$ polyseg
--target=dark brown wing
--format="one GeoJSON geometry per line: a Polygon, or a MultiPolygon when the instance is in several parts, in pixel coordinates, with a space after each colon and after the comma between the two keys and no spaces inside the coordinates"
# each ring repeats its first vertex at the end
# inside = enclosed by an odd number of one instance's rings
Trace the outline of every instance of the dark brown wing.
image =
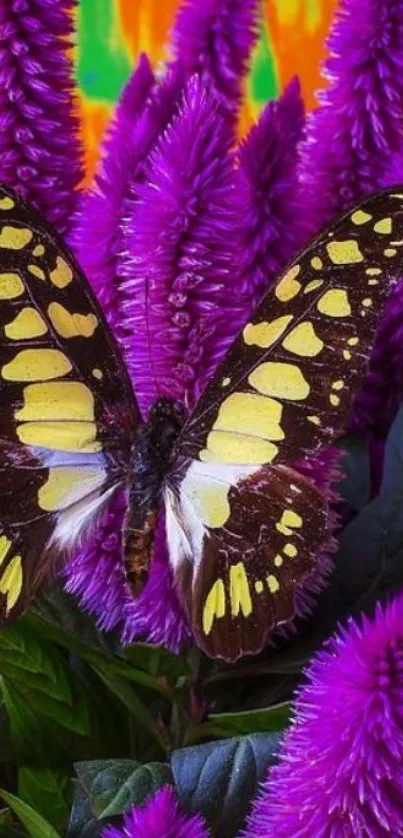
{"type": "Polygon", "coordinates": [[[364,378],[380,314],[391,286],[401,277],[403,246],[403,188],[396,188],[371,196],[321,233],[286,271],[264,299],[242,331],[182,430],[166,499],[169,552],[179,590],[201,644],[209,654],[229,660],[260,650],[269,630],[294,616],[297,586],[313,571],[315,555],[326,538],[326,510],[320,494],[302,477],[285,469],[331,443],[342,430],[353,398],[364,378]],[[296,535],[299,556],[285,558],[277,524],[290,508],[290,479],[296,490],[294,510],[303,522],[296,535]]]}
{"type": "Polygon", "coordinates": [[[52,555],[55,559],[68,546],[75,543],[115,487],[124,481],[131,448],[140,418],[128,378],[118,350],[91,291],[79,267],[58,236],[32,208],[7,188],[0,187],[0,538],[5,550],[0,559],[0,624],[19,613],[32,596],[45,575],[52,555]]]}
{"type": "Polygon", "coordinates": [[[321,233],[295,261],[265,297],[237,339],[182,430],[178,454],[210,462],[247,464],[288,463],[314,453],[322,446],[330,443],[342,430],[354,396],[364,379],[380,314],[392,284],[400,278],[403,268],[403,193],[396,188],[370,197],[321,233]]]}
{"type": "Polygon", "coordinates": [[[314,571],[316,554],[329,540],[327,507],[323,499],[310,481],[288,467],[263,467],[238,480],[228,473],[226,482],[194,465],[190,469],[181,487],[179,504],[171,494],[168,509],[168,531],[170,547],[174,542],[182,560],[177,565],[176,579],[189,617],[201,647],[210,656],[234,662],[242,655],[256,653],[262,649],[270,630],[290,620],[295,611],[295,597],[297,589],[314,571]],[[195,517],[189,516],[189,505],[195,512],[195,517]]]}

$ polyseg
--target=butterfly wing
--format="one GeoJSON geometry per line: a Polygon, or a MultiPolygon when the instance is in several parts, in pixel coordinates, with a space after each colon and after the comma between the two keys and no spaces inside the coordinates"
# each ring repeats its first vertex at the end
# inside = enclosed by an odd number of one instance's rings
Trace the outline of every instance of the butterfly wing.
{"type": "Polygon", "coordinates": [[[342,431],[352,400],[364,379],[380,313],[393,282],[400,278],[403,241],[403,195],[397,187],[368,198],[321,233],[295,261],[264,298],[234,344],[183,429],[177,451],[177,466],[166,498],[169,527],[169,548],[180,592],[206,652],[230,660],[262,648],[270,628],[293,617],[296,586],[314,571],[315,555],[327,539],[327,510],[319,493],[308,480],[287,471],[293,463],[318,452],[342,431]],[[300,519],[298,554],[286,561],[278,542],[279,515],[288,511],[300,519]],[[234,583],[238,573],[251,608],[237,610],[234,583]],[[203,503],[186,488],[203,465],[203,503]],[[290,506],[290,480],[300,490],[290,506]],[[261,549],[262,529],[269,532],[264,557],[261,549]],[[215,615],[212,623],[204,616],[206,611],[215,615]],[[264,596],[257,591],[263,583],[264,596]]]}
{"type": "Polygon", "coordinates": [[[65,547],[77,541],[84,528],[116,486],[124,480],[132,444],[140,419],[130,384],[118,350],[82,272],[58,236],[32,208],[7,188],[0,187],[0,477],[2,484],[0,499],[0,594],[0,623],[16,615],[30,600],[46,572],[52,557],[56,560],[65,547]]]}

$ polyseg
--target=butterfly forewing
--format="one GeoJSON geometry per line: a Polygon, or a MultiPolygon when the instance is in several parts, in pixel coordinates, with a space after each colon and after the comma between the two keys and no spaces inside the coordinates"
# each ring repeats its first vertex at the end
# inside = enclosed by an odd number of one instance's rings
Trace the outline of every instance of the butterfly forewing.
{"type": "Polygon", "coordinates": [[[33,595],[49,564],[51,554],[56,558],[64,546],[77,540],[83,527],[96,513],[103,501],[120,482],[127,466],[139,415],[122,360],[88,285],[79,268],[57,235],[34,210],[7,188],[0,188],[0,476],[2,483],[0,499],[0,607],[0,623],[17,613],[33,595]],[[11,584],[13,594],[6,593],[11,584]]]}
{"type": "Polygon", "coordinates": [[[182,433],[180,452],[207,462],[254,464],[292,462],[328,443],[342,430],[353,398],[364,378],[380,314],[393,281],[399,279],[402,270],[403,236],[403,195],[394,189],[368,199],[322,233],[290,267],[273,289],[265,297],[235,342],[213,380],[204,393],[182,433]]]}
{"type": "Polygon", "coordinates": [[[391,286],[401,278],[403,245],[403,191],[396,188],[370,197],[322,232],[285,272],[248,321],[183,428],[177,447],[178,468],[167,496],[168,538],[179,590],[206,652],[230,660],[261,649],[270,627],[293,619],[297,587],[313,572],[315,555],[328,541],[326,503],[307,479],[293,477],[293,484],[301,490],[290,508],[290,478],[286,468],[329,445],[342,430],[354,396],[364,380],[380,314],[391,286]],[[287,557],[278,542],[278,521],[290,509],[300,517],[298,553],[287,557]],[[188,491],[197,473],[198,491],[188,491]],[[262,531],[268,545],[262,550],[262,531]]]}

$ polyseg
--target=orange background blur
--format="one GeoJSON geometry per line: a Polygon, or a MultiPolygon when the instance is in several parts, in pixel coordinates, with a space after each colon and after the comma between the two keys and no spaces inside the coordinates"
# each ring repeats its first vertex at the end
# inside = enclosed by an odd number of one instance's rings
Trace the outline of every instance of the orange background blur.
{"type": "MultiPolygon", "coordinates": [[[[167,48],[169,33],[180,0],[79,0],[78,28],[77,71],[84,143],[86,152],[87,179],[91,176],[95,165],[101,137],[119,93],[140,51],[146,51],[155,66],[168,55],[167,48]]],[[[240,130],[244,132],[267,100],[275,98],[292,76],[297,74],[301,81],[304,98],[308,109],[315,103],[314,91],[323,85],[320,75],[320,66],[325,54],[324,42],[338,0],[262,0],[262,21],[259,41],[253,56],[251,71],[247,83],[245,106],[242,114],[240,130]]]]}

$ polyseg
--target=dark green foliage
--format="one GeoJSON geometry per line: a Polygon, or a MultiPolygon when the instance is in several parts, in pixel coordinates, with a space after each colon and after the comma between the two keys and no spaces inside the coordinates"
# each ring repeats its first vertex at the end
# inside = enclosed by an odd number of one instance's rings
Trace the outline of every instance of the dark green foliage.
{"type": "Polygon", "coordinates": [[[186,659],[141,642],[122,650],[115,638],[97,632],[92,621],[78,610],[70,597],[55,589],[40,597],[32,611],[0,634],[0,783],[4,810],[0,811],[0,838],[65,838],[96,838],[107,823],[119,823],[122,813],[133,804],[140,804],[156,789],[168,783],[175,785],[184,811],[203,813],[214,836],[234,837],[241,828],[258,783],[272,763],[291,714],[290,701],[308,659],[339,622],[362,610],[371,613],[375,600],[395,593],[403,584],[403,409],[397,416],[387,442],[382,486],[379,495],[371,500],[368,457],[364,443],[351,437],[341,440],[344,474],[337,487],[343,501],[336,506],[343,519],[333,572],[309,619],[300,622],[297,634],[281,640],[263,654],[231,666],[214,664],[194,648],[186,659]]]}

